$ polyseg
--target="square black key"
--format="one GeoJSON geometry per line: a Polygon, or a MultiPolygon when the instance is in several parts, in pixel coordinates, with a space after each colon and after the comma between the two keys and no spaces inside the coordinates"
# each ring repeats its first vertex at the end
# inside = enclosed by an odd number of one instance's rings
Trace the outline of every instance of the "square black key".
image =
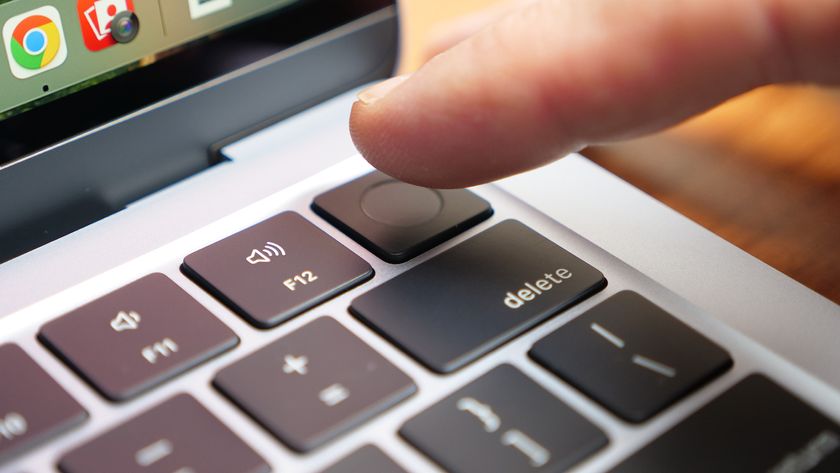
{"type": "Polygon", "coordinates": [[[186,257],[181,270],[251,323],[261,328],[272,327],[329,299],[372,277],[373,269],[366,262],[295,212],[285,212],[217,242],[186,257]]]}
{"type": "Polygon", "coordinates": [[[333,319],[325,317],[318,319],[221,371],[213,382],[217,388],[278,438],[294,450],[301,452],[312,450],[394,405],[414,393],[416,389],[413,381],[333,319]]]}
{"type": "Polygon", "coordinates": [[[608,299],[538,342],[530,352],[534,359],[624,419],[633,422],[641,422],[651,417],[729,368],[733,361],[723,349],[635,292],[623,291],[608,299]]]}
{"type": "Polygon", "coordinates": [[[72,398],[39,366],[17,345],[8,344],[0,346],[0,375],[3,379],[0,389],[0,464],[11,457],[83,422],[87,417],[86,411],[72,398]]]}
{"type": "Polygon", "coordinates": [[[448,471],[455,473],[559,472],[570,468],[603,447],[608,443],[607,437],[596,427],[512,366],[503,364],[405,423],[400,432],[402,436],[448,471]]]}
{"type": "Polygon", "coordinates": [[[325,470],[321,473],[407,473],[400,467],[379,449],[371,445],[366,445],[325,470]]]}
{"type": "Polygon", "coordinates": [[[600,272],[554,243],[517,221],[507,220],[377,287],[354,300],[351,306],[352,313],[433,370],[442,373],[448,373],[458,369],[562,310],[582,300],[606,286],[606,280],[600,272]]]}
{"type": "Polygon", "coordinates": [[[639,473],[662,472],[699,473],[741,473],[750,472],[773,473],[840,473],[840,425],[827,417],[762,375],[751,375],[740,382],[616,467],[610,473],[639,473]]]}
{"type": "Polygon", "coordinates": [[[494,213],[489,203],[467,190],[445,190],[429,189],[403,183],[377,171],[371,173],[316,197],[312,205],[315,212],[383,260],[390,263],[403,263],[489,218],[494,213]]]}
{"type": "Polygon", "coordinates": [[[39,334],[42,342],[110,400],[121,401],[128,399],[235,346],[239,338],[211,313],[163,274],[155,273],[142,278],[71,312],[43,326],[39,334]]]}
{"type": "Polygon", "coordinates": [[[192,397],[184,393],[172,398],[66,454],[60,461],[59,467],[63,473],[266,473],[271,469],[257,454],[192,397]]]}

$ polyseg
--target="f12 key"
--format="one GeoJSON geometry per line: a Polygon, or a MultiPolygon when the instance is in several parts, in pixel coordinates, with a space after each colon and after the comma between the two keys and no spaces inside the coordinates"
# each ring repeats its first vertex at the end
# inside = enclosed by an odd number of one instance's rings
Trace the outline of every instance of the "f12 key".
{"type": "Polygon", "coordinates": [[[262,328],[273,327],[357,285],[373,276],[373,269],[366,262],[298,214],[291,212],[284,212],[191,254],[184,259],[183,272],[255,326],[262,328]]]}

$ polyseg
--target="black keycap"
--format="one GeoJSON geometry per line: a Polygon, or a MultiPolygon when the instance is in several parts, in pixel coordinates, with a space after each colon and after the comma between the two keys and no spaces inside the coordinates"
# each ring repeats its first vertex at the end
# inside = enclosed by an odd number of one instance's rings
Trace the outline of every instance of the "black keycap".
{"type": "Polygon", "coordinates": [[[608,444],[607,437],[597,428],[558,399],[540,387],[512,366],[502,365],[408,421],[399,432],[402,436],[448,471],[455,473],[501,473],[526,471],[543,472],[558,472],[566,470],[608,444]]]}
{"type": "Polygon", "coordinates": [[[433,370],[442,373],[452,372],[566,308],[602,289],[607,283],[600,272],[519,222],[505,221],[353,300],[351,312],[433,370]]]}
{"type": "Polygon", "coordinates": [[[633,422],[643,422],[728,369],[733,361],[723,349],[636,293],[623,290],[564,326],[537,343],[529,353],[534,359],[624,419],[633,422]]]}
{"type": "Polygon", "coordinates": [[[383,260],[390,263],[403,263],[489,218],[494,213],[489,203],[467,190],[440,190],[423,188],[398,181],[380,172],[373,172],[315,198],[311,209],[383,260]]]}
{"type": "Polygon", "coordinates": [[[261,328],[272,327],[372,277],[374,271],[366,262],[296,213],[285,212],[187,256],[182,267],[184,272],[250,322],[261,328]]]}
{"type": "Polygon", "coordinates": [[[0,372],[3,378],[0,388],[0,463],[83,422],[87,417],[86,411],[72,398],[39,366],[18,346],[12,344],[0,345],[0,372]]]}
{"type": "Polygon", "coordinates": [[[304,452],[314,449],[394,405],[415,392],[416,387],[409,378],[334,320],[324,317],[312,322],[220,372],[214,380],[214,385],[264,427],[294,450],[304,452]]]}
{"type": "Polygon", "coordinates": [[[116,401],[126,400],[235,346],[238,342],[236,335],[207,310],[167,277],[158,273],[149,275],[77,309],[42,327],[39,339],[107,398],[116,401]]]}
{"type": "Polygon", "coordinates": [[[405,473],[405,470],[400,467],[379,449],[370,445],[366,445],[325,470],[321,473],[405,473]]]}
{"type": "Polygon", "coordinates": [[[70,452],[60,460],[59,467],[63,473],[265,473],[271,471],[265,461],[195,400],[190,395],[180,394],[70,452]]]}
{"type": "Polygon", "coordinates": [[[638,452],[614,469],[612,473],[646,473],[656,471],[690,473],[741,473],[750,472],[773,473],[840,473],[840,425],[832,421],[762,375],[753,375],[745,379],[638,452]]]}

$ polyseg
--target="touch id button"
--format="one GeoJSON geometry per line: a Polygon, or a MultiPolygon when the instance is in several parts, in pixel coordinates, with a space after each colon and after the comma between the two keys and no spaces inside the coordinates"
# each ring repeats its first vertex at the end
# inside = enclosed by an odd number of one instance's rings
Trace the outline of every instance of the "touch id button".
{"type": "Polygon", "coordinates": [[[410,227],[426,223],[438,216],[442,209],[443,203],[440,195],[436,190],[419,187],[396,181],[386,181],[369,188],[363,195],[361,201],[361,207],[365,214],[373,220],[388,225],[399,227],[410,227]]]}
{"type": "Polygon", "coordinates": [[[494,213],[489,203],[468,190],[444,190],[423,188],[398,181],[380,172],[373,172],[318,196],[313,201],[312,210],[384,261],[391,263],[403,263],[489,218],[494,213]]]}

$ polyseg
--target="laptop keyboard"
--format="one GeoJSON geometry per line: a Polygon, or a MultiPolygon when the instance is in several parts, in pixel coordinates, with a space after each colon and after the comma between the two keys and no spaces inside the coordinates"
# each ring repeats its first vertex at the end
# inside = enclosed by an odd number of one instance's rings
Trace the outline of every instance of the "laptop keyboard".
{"type": "Polygon", "coordinates": [[[82,404],[99,401],[86,394],[81,405],[15,342],[0,346],[0,373],[15,376],[0,387],[0,470],[62,441],[49,465],[61,472],[243,473],[277,471],[274,449],[319,467],[305,470],[335,473],[424,471],[481,472],[615,471],[619,472],[694,471],[790,473],[840,471],[840,425],[763,374],[739,371],[739,353],[651,301],[657,296],[626,290],[602,296],[608,282],[595,261],[584,261],[525,223],[503,218],[485,223],[494,213],[490,202],[469,191],[432,191],[398,183],[375,171],[310,199],[313,217],[286,211],[200,249],[185,250],[181,272],[219,302],[203,300],[165,274],[151,273],[42,325],[36,336],[43,346],[107,401],[110,420],[103,424],[102,409],[86,410],[82,404]],[[133,405],[208,363],[214,367],[206,385],[174,392],[144,409],[130,411],[133,405]],[[519,343],[542,324],[563,318],[563,324],[503,358],[491,355],[519,343]],[[353,290],[344,308],[353,318],[323,310],[329,301],[353,290]],[[327,232],[331,225],[371,253],[355,252],[327,232]],[[222,305],[251,324],[233,324],[217,315],[222,305]],[[648,428],[647,441],[637,441],[631,455],[618,452],[614,445],[631,443],[648,428]],[[374,422],[383,426],[357,444],[351,438],[374,422]],[[680,422],[671,410],[687,402],[693,412],[680,422]],[[714,385],[715,399],[699,404],[695,395],[714,385]],[[251,422],[266,435],[243,435],[251,422]],[[373,255],[395,266],[370,263],[373,255]],[[442,251],[437,248],[455,238],[459,241],[442,251]],[[267,339],[256,350],[251,339],[267,339]],[[733,378],[725,390],[717,380],[733,378]],[[92,422],[109,428],[84,429],[92,422]],[[582,310],[573,307],[597,299],[582,310]],[[430,403],[427,388],[437,393],[430,403]]]}

